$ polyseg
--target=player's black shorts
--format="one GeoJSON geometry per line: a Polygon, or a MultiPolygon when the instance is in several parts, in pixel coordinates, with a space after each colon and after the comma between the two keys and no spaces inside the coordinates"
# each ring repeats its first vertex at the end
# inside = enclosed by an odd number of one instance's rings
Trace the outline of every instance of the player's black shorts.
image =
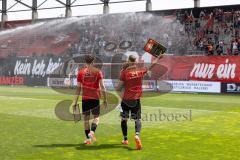
{"type": "Polygon", "coordinates": [[[92,114],[93,115],[98,116],[100,113],[100,101],[95,99],[90,99],[86,100],[82,100],[82,111],[83,115],[90,115],[90,111],[92,114]]]}
{"type": "Polygon", "coordinates": [[[141,104],[139,99],[135,100],[122,100],[121,105],[123,113],[122,111],[120,114],[122,118],[129,118],[130,111],[131,113],[131,118],[135,120],[136,119],[141,119],[141,104]]]}

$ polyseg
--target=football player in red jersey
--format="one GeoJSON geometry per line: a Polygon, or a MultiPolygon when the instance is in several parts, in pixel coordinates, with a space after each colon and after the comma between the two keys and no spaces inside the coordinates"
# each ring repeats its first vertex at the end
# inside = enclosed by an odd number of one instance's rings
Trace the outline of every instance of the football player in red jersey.
{"type": "Polygon", "coordinates": [[[120,74],[120,79],[119,83],[117,87],[117,90],[122,90],[120,89],[124,88],[124,90],[122,94],[121,110],[121,118],[122,116],[121,125],[122,131],[124,139],[123,138],[122,144],[128,145],[127,130],[127,122],[129,117],[130,111],[131,113],[131,118],[134,119],[135,123],[135,137],[136,147],[138,150],[142,149],[142,144],[139,135],[140,135],[141,125],[141,104],[140,100],[142,93],[142,81],[145,74],[156,65],[159,59],[163,57],[162,55],[155,59],[153,63],[148,67],[138,67],[136,61],[136,57],[132,56],[131,54],[128,58],[128,62],[124,66],[120,74]]]}
{"type": "Polygon", "coordinates": [[[103,104],[106,108],[107,104],[106,93],[106,89],[103,82],[103,76],[101,71],[97,68],[93,66],[95,58],[94,57],[90,55],[86,55],[85,58],[86,65],[82,68],[79,71],[77,77],[77,88],[74,100],[74,104],[76,107],[78,100],[79,96],[82,90],[82,109],[84,120],[85,133],[87,138],[84,142],[86,144],[90,144],[93,142],[91,141],[96,141],[95,133],[97,126],[99,122],[100,108],[100,101],[101,93],[102,91],[103,99],[103,104]],[[93,120],[90,129],[89,119],[90,121],[90,112],[91,112],[93,116],[93,120]]]}

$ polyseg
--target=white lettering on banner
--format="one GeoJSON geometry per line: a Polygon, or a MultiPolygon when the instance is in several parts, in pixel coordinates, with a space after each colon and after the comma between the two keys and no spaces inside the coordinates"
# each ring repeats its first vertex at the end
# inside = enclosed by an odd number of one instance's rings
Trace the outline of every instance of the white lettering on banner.
{"type": "Polygon", "coordinates": [[[28,60],[26,59],[24,64],[21,60],[17,60],[14,70],[14,75],[30,75],[31,69],[31,63],[28,63],[28,60]]]}
{"type": "Polygon", "coordinates": [[[218,67],[217,72],[218,79],[219,78],[227,79],[231,78],[231,79],[235,78],[235,76],[236,64],[228,64],[228,58],[226,61],[226,64],[222,64],[218,67]]]}
{"type": "Polygon", "coordinates": [[[190,76],[193,77],[193,76],[197,78],[206,78],[211,79],[213,77],[213,73],[215,66],[214,64],[210,64],[198,63],[196,64],[195,62],[193,70],[191,71],[190,76]]]}
{"type": "Polygon", "coordinates": [[[57,60],[59,61],[54,63],[52,60],[52,58],[50,58],[49,61],[48,66],[46,70],[46,74],[48,75],[53,73],[56,69],[60,67],[63,63],[62,63],[60,58],[57,60]]]}
{"type": "MultiPolygon", "coordinates": [[[[220,93],[221,89],[221,84],[220,82],[216,82],[198,81],[164,81],[172,85],[172,92],[185,92],[202,93],[220,93]]],[[[161,88],[159,85],[159,89],[161,92],[161,88]]],[[[157,83],[160,84],[160,81],[157,83]]]]}
{"type": "Polygon", "coordinates": [[[61,62],[61,58],[58,59],[57,62],[54,62],[51,57],[47,65],[45,62],[45,60],[38,61],[36,58],[32,63],[28,62],[28,59],[25,59],[25,62],[22,62],[22,60],[17,60],[15,66],[14,71],[14,75],[29,75],[40,76],[44,77],[45,75],[56,74],[60,73],[60,68],[58,71],[57,69],[62,66],[63,66],[63,62],[61,62]]]}
{"type": "Polygon", "coordinates": [[[44,60],[42,60],[39,64],[37,60],[35,60],[33,65],[32,74],[33,75],[38,75],[44,77],[45,75],[45,70],[44,72],[45,66],[44,60]]]}
{"type": "Polygon", "coordinates": [[[235,84],[227,84],[227,91],[230,92],[239,92],[240,90],[240,86],[238,86],[235,84]]]}
{"type": "Polygon", "coordinates": [[[230,64],[228,59],[226,59],[225,64],[221,64],[217,67],[216,72],[217,73],[214,73],[216,66],[215,64],[197,63],[195,63],[193,68],[190,74],[190,77],[197,78],[211,79],[214,76],[212,75],[217,75],[218,78],[223,79],[234,79],[236,75],[236,69],[237,65],[235,64],[230,64]]]}

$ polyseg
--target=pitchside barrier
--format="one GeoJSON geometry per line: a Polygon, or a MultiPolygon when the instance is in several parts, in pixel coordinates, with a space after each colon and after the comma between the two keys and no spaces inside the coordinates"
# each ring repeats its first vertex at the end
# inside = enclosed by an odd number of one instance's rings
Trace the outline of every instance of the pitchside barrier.
{"type": "MultiPolygon", "coordinates": [[[[50,87],[73,87],[77,86],[77,79],[75,78],[48,78],[47,81],[47,86],[50,87]]],[[[157,81],[153,80],[144,80],[143,83],[142,87],[144,91],[157,91],[157,81]]],[[[115,90],[115,86],[116,87],[119,80],[115,79],[104,79],[103,81],[107,90],[115,90]]]]}
{"type": "Polygon", "coordinates": [[[240,83],[222,83],[221,86],[221,92],[224,93],[233,93],[240,94],[240,83]]]}
{"type": "Polygon", "coordinates": [[[0,76],[0,85],[13,85],[22,86],[20,85],[27,86],[46,86],[47,84],[47,79],[44,77],[35,77],[19,76],[0,76]]]}
{"type": "MultiPolygon", "coordinates": [[[[240,84],[238,83],[233,84],[235,83],[228,84],[219,82],[201,81],[162,81],[148,80],[144,80],[142,86],[144,91],[164,92],[170,92],[174,93],[178,92],[183,93],[240,93],[240,84]]],[[[76,78],[48,78],[47,81],[47,85],[50,87],[74,87],[78,84],[76,78]]],[[[104,83],[108,91],[109,90],[114,90],[116,85],[117,85],[118,81],[117,79],[103,79],[104,83]]]]}
{"type": "MultiPolygon", "coordinates": [[[[175,92],[184,93],[229,93],[240,94],[240,83],[226,83],[207,81],[176,81],[164,80],[160,81],[150,80],[144,80],[143,83],[142,87],[144,91],[151,91],[164,93],[168,92],[177,93],[175,92]]],[[[40,78],[18,77],[6,77],[2,76],[1,78],[0,76],[0,85],[14,85],[37,86],[46,86],[46,82],[45,78],[40,78]]],[[[77,79],[75,78],[52,78],[48,77],[47,80],[47,86],[50,87],[73,87],[77,86],[77,79]]],[[[103,79],[104,83],[108,91],[109,90],[115,90],[116,84],[117,86],[118,80],[116,79],[103,79]]]]}
{"type": "Polygon", "coordinates": [[[161,92],[163,92],[170,89],[167,87],[166,89],[166,86],[170,86],[172,87],[171,92],[176,92],[193,93],[221,93],[221,83],[219,82],[200,81],[199,81],[158,81],[158,90],[161,92]]]}

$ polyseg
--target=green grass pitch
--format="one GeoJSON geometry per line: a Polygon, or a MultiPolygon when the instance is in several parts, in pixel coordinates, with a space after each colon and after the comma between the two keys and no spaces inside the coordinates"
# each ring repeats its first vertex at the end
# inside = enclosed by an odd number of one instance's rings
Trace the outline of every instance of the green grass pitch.
{"type": "Polygon", "coordinates": [[[142,99],[143,125],[141,136],[144,149],[140,151],[135,150],[135,146],[133,138],[134,134],[134,123],[129,120],[129,134],[130,146],[121,146],[122,135],[120,128],[120,123],[119,112],[115,110],[101,117],[99,126],[96,133],[99,142],[88,146],[82,144],[85,137],[82,122],[77,123],[62,121],[56,118],[54,111],[54,107],[59,101],[67,99],[71,100],[72,96],[60,94],[50,89],[46,88],[14,87],[6,87],[2,86],[0,89],[0,160],[71,160],[75,159],[86,160],[111,160],[115,159],[128,160],[202,160],[210,159],[213,160],[235,160],[239,159],[240,153],[240,102],[239,95],[220,95],[198,94],[168,94],[152,97],[147,97],[142,99]],[[182,115],[179,120],[169,118],[164,120],[164,117],[160,117],[159,113],[167,115],[182,115]]]}

